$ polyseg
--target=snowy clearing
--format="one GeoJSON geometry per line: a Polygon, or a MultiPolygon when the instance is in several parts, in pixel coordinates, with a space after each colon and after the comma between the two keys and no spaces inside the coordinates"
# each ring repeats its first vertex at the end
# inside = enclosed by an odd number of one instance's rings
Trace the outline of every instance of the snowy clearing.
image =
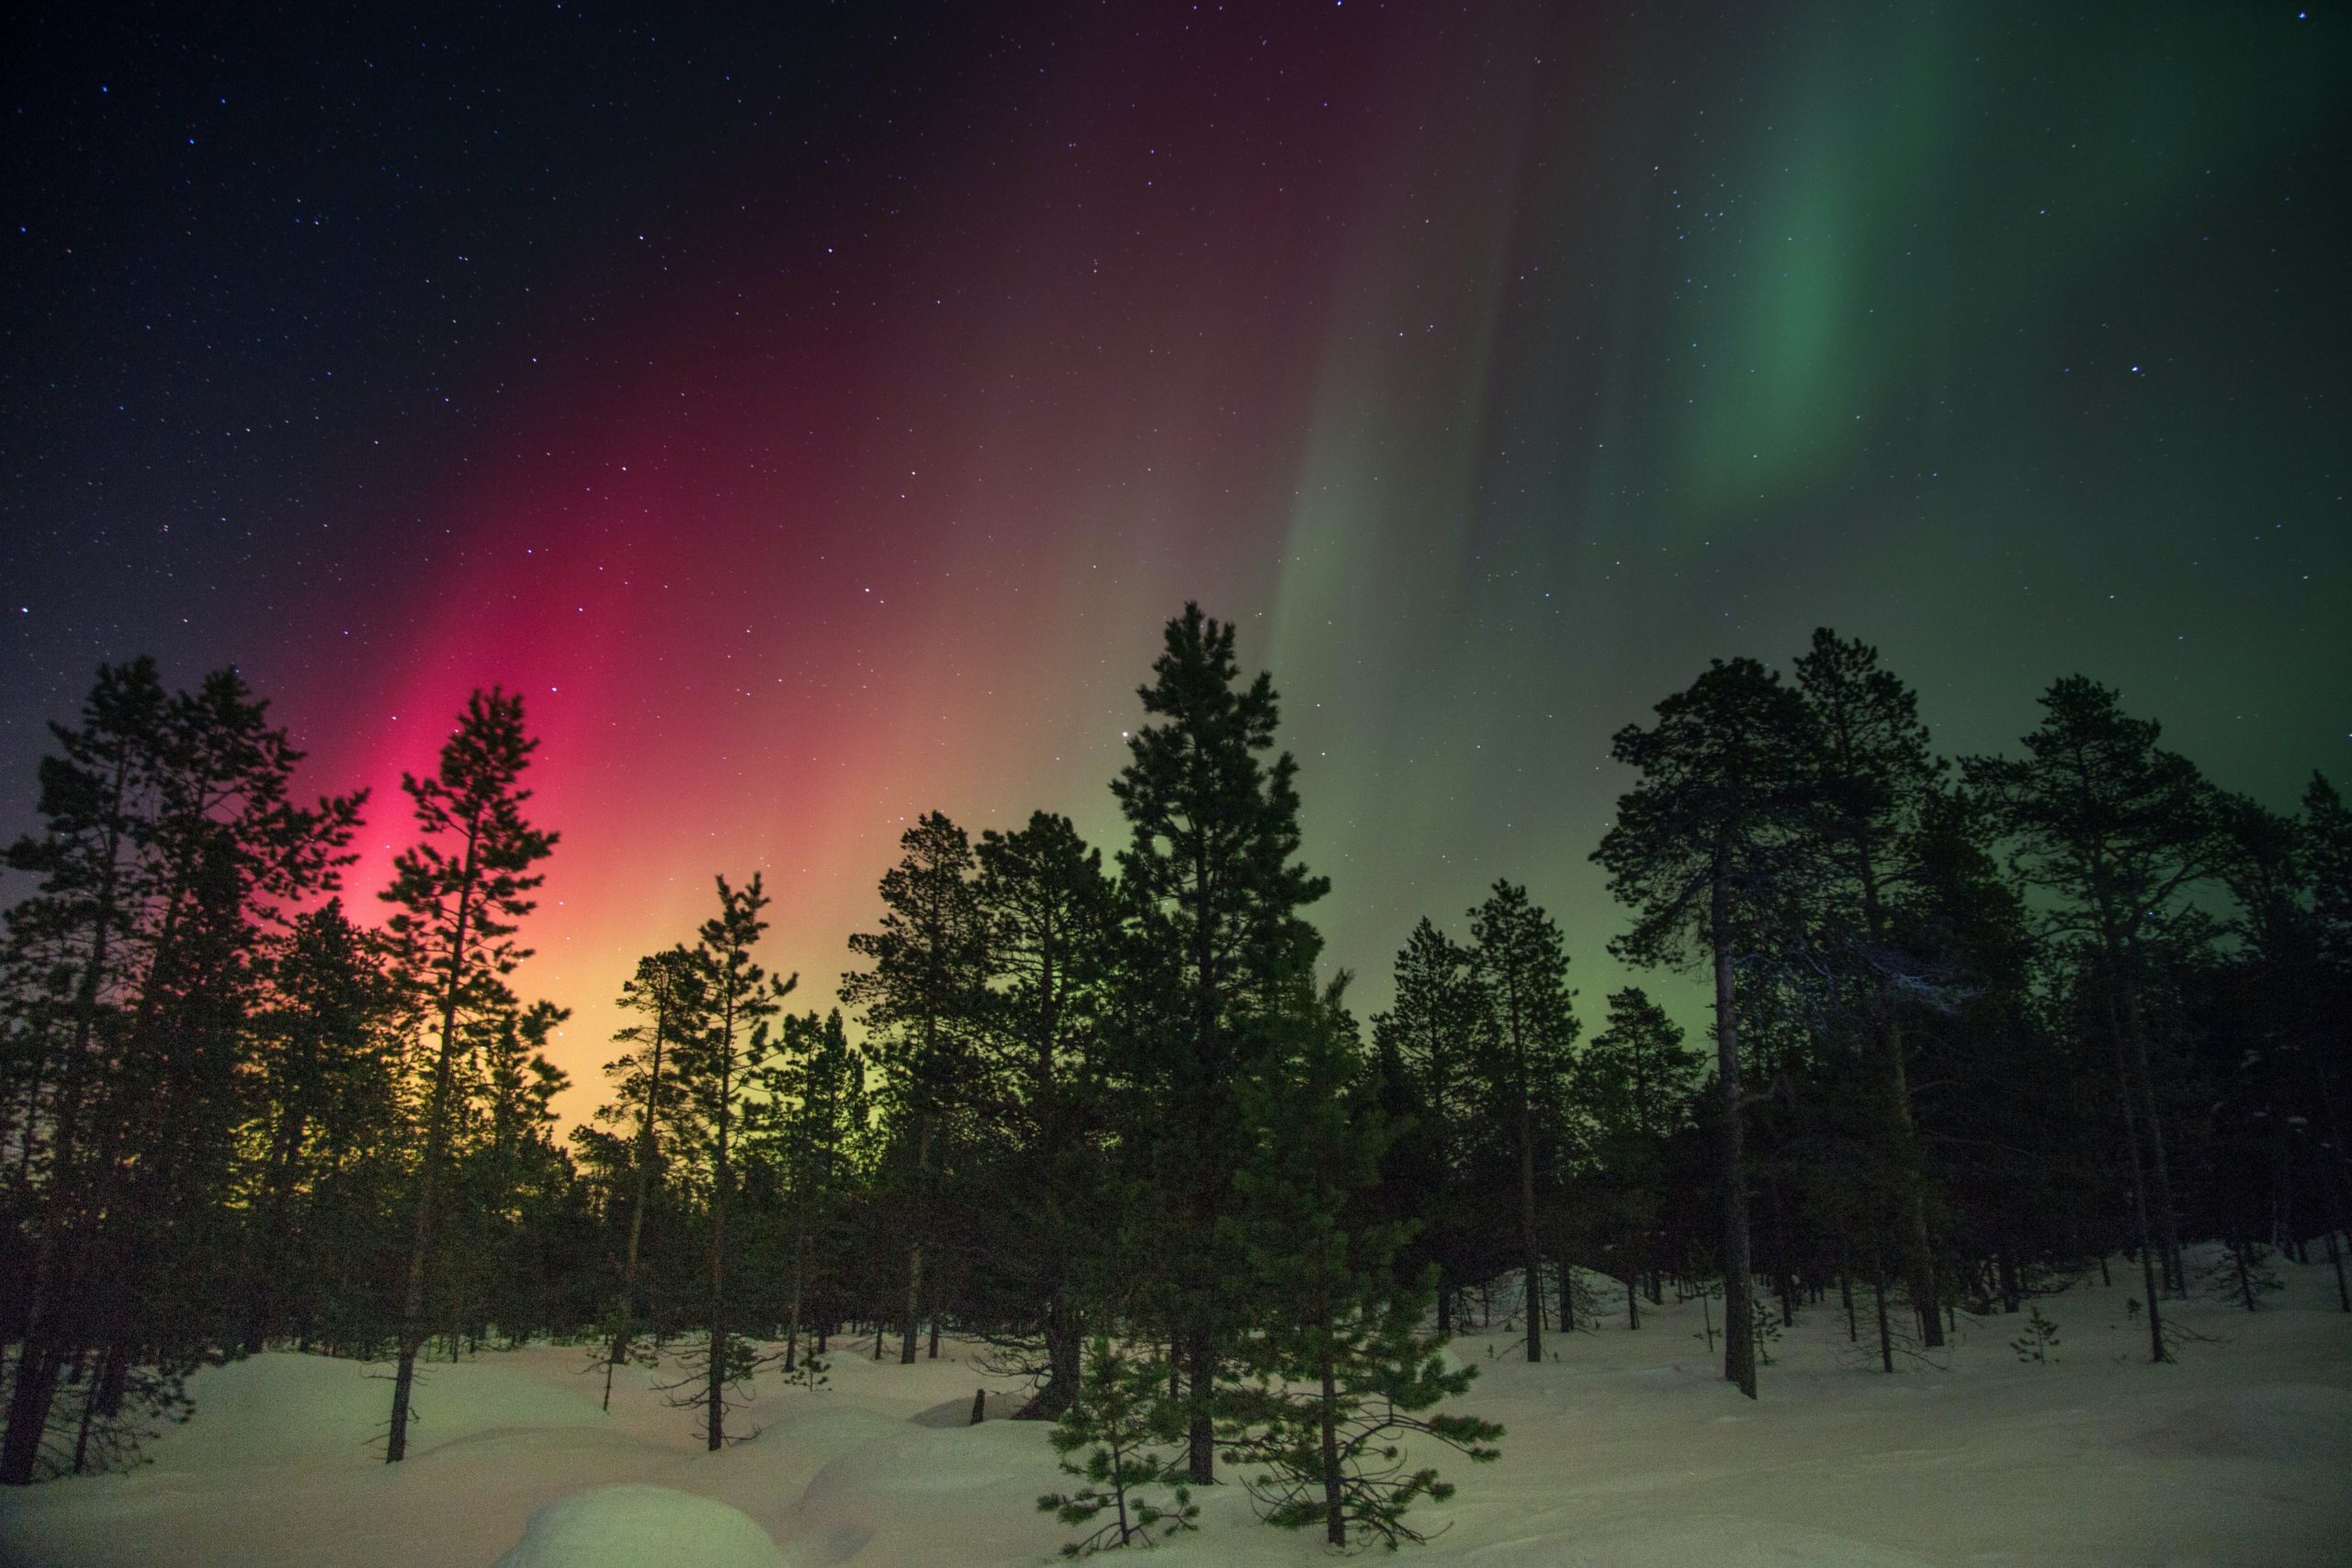
{"type": "MultiPolygon", "coordinates": [[[[2171,1368],[2142,1364],[2143,1331],[2127,1317],[2126,1269],[2037,1303],[2062,1334],[2052,1365],[2021,1365],[2009,1347],[2026,1315],[1960,1319],[1960,1343],[1942,1369],[1916,1361],[1891,1377],[1849,1343],[1834,1294],[1775,1343],[1760,1404],[1748,1404],[1714,1374],[1696,1302],[1645,1310],[1642,1330],[1627,1332],[1613,1283],[1591,1281],[1619,1314],[1592,1331],[1552,1338],[1560,1359],[1527,1366],[1503,1325],[1456,1340],[1483,1375],[1464,1406],[1509,1427],[1500,1461],[1480,1468],[1434,1456],[1461,1495],[1412,1517],[1442,1535],[1402,1559],[1432,1564],[1881,1568],[1932,1564],[2314,1564],[2352,1562],[2352,1316],[2337,1312],[2326,1269],[2279,1264],[2287,1287],[2256,1315],[2208,1300],[2166,1309],[2196,1335],[2171,1368]]],[[[639,1370],[604,1414],[582,1348],[543,1346],[430,1369],[410,1461],[387,1468],[369,1443],[389,1398],[378,1368],[277,1352],[198,1375],[196,1418],[152,1444],[153,1463],[129,1474],[44,1484],[0,1498],[0,1560],[23,1565],[235,1564],[243,1568],[486,1568],[508,1552],[536,1568],[763,1562],[716,1500],[757,1521],[789,1564],[1041,1563],[1066,1533],[1032,1501],[1062,1484],[1041,1425],[992,1419],[974,1429],[941,1416],[988,1382],[952,1339],[939,1359],[908,1367],[836,1353],[828,1391],[767,1388],[745,1414],[761,1435],[715,1456],[702,1451],[688,1413],[667,1409],[639,1370]]],[[[1160,1549],[1169,1563],[1301,1564],[1324,1556],[1318,1540],[1258,1525],[1238,1485],[1207,1495],[1199,1532],[1160,1549]]]]}

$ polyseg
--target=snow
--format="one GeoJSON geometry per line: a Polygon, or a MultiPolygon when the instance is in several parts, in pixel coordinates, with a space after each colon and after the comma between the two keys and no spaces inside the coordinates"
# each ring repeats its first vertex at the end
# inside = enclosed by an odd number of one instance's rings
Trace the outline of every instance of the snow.
{"type": "Polygon", "coordinates": [[[520,1541],[492,1568],[785,1568],[785,1560],[765,1530],[749,1516],[722,1503],[669,1488],[645,1485],[614,1485],[582,1491],[538,1510],[530,1519],[520,1541]]]}
{"type": "MultiPolygon", "coordinates": [[[[2311,1564],[2352,1562],[2352,1316],[2338,1313],[2327,1268],[2278,1265],[2287,1288],[2256,1315],[2211,1299],[2165,1306],[2191,1334],[2176,1366],[2146,1366],[2144,1325],[2127,1310],[2136,1268],[2038,1301],[2062,1332],[2053,1364],[2020,1364],[2009,1348],[2025,1316],[1961,1317],[1955,1348],[1883,1375],[1869,1340],[1849,1347],[1834,1295],[1783,1333],[1753,1404],[1724,1384],[1702,1337],[1699,1303],[1645,1309],[1642,1330],[1625,1330],[1619,1288],[1593,1280],[1610,1314],[1589,1332],[1546,1337],[1559,1359],[1529,1366],[1504,1324],[1456,1341],[1482,1375],[1464,1406],[1507,1425],[1501,1461],[1485,1467],[1432,1454],[1460,1495],[1410,1517],[1438,1537],[1399,1561],[1453,1568],[1666,1568],[2129,1565],[2311,1564]]],[[[582,1348],[546,1346],[427,1367],[409,1461],[386,1467],[372,1444],[390,1398],[382,1369],[278,1352],[198,1374],[195,1419],[158,1438],[140,1471],[0,1494],[0,1563],[90,1568],[127,1562],[283,1568],[595,1568],[694,1563],[1043,1564],[1066,1534],[1033,1500],[1063,1485],[1040,1423],[967,1420],[974,1390],[1011,1391],[978,1369],[979,1348],[947,1340],[940,1360],[897,1365],[895,1336],[884,1362],[837,1343],[825,1390],[766,1386],[738,1419],[752,1439],[707,1454],[687,1413],[666,1408],[648,1369],[624,1372],[607,1415],[582,1348]],[[659,1547],[624,1551],[634,1529],[659,1547]]],[[[1324,1559],[1318,1540],[1258,1525],[1239,1486],[1208,1489],[1199,1529],[1147,1559],[1164,1567],[1300,1568],[1324,1559]]]]}

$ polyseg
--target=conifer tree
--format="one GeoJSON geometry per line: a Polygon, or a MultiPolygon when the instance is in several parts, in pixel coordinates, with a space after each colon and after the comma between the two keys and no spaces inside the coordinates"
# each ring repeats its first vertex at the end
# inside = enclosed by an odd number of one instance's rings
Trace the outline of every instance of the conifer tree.
{"type": "Polygon", "coordinates": [[[2125,715],[2116,693],[2079,675],[2055,682],[2041,699],[2043,719],[2023,740],[2026,759],[1972,757],[1962,762],[1968,784],[1985,798],[2011,842],[2011,866],[2029,886],[2045,890],[2055,899],[2042,925],[2045,942],[2080,943],[2092,961],[2091,978],[2112,1046],[2147,1287],[2152,1360],[2168,1359],[2156,1296],[2183,1290],[2169,1156],[2152,1062],[2146,1011],[2150,975],[2198,884],[2216,874],[2223,858],[2213,793],[2192,762],[2158,746],[2159,725],[2125,715]]]}
{"type": "Polygon", "coordinates": [[[1926,1347],[1943,1344],[1942,1323],[1926,1216],[1926,1194],[1909,1086],[1905,1031],[1905,996],[1918,988],[1926,967],[1898,944],[1895,903],[1917,879],[1919,824],[1938,795],[1946,764],[1931,751],[1914,693],[1880,662],[1876,649],[1819,627],[1806,654],[1795,660],[1796,682],[1820,747],[1818,817],[1827,850],[1822,913],[1849,934],[1842,944],[1861,1000],[1860,1027],[1876,1057],[1874,1099],[1882,1122],[1878,1156],[1893,1171],[1897,1233],[1910,1301],[1926,1347]]]}
{"type": "Polygon", "coordinates": [[[680,1046],[705,1026],[702,973],[687,949],[677,947],[640,958],[634,975],[622,987],[617,1004],[639,1019],[618,1031],[614,1039],[633,1048],[605,1066],[618,1101],[599,1111],[599,1121],[633,1122],[629,1171],[629,1212],[619,1266],[619,1294],[612,1308],[612,1331],[602,1359],[605,1368],[604,1402],[608,1409],[614,1370],[630,1359],[633,1340],[650,1312],[641,1266],[649,1213],[655,1201],[666,1154],[681,1108],[682,1090],[677,1084],[680,1046]]]}
{"type": "Polygon", "coordinates": [[[1593,857],[1608,873],[1611,894],[1633,909],[1634,925],[1611,943],[1611,951],[1634,964],[1680,964],[1702,955],[1713,971],[1723,1215],[1722,1267],[1725,1303],[1725,1377],[1754,1398],[1757,1371],[1751,1325],[1749,1229],[1742,1131],[1740,1029],[1734,979],[1741,964],[1769,958],[1796,927],[1813,846],[1805,838],[1814,795],[1810,763],[1818,751],[1803,703],[1760,663],[1742,659],[1715,662],[1689,688],[1658,703],[1656,728],[1627,727],[1612,739],[1612,756],[1641,774],[1593,857]]]}
{"type": "Polygon", "coordinates": [[[1017,1314],[1036,1323],[1045,1353],[1046,1382],[1023,1415],[1056,1416],[1077,1391],[1083,1338],[1082,1278],[1096,1233],[1090,1217],[1101,1205],[1102,1175],[1094,1134],[1100,1120],[1102,993],[1110,978],[1115,915],[1114,889],[1102,871],[1100,852],[1086,846],[1068,818],[1037,811],[1020,831],[984,833],[977,853],[976,912],[984,928],[989,989],[982,996],[974,1089],[984,1121],[998,1130],[1000,1155],[989,1163],[978,1216],[986,1232],[1001,1239],[989,1252],[988,1269],[1017,1314]]]}
{"type": "Polygon", "coordinates": [[[387,1462],[405,1457],[416,1360],[424,1337],[426,1297],[459,1090],[458,1075],[465,1025],[513,1004],[504,978],[529,953],[512,940],[545,876],[530,868],[551,852],[558,835],[531,827],[522,812],[532,793],[518,786],[538,742],[525,732],[522,698],[496,688],[474,693],[429,777],[403,774],[402,787],[412,802],[419,840],[397,858],[392,886],[381,896],[397,909],[388,923],[403,978],[435,1034],[399,1315],[393,1400],[387,1439],[387,1462]]]}
{"type": "Polygon", "coordinates": [[[1161,1451],[1183,1440],[1178,1409],[1158,1397],[1169,1371],[1165,1360],[1127,1353],[1098,1333],[1088,1347],[1081,1383],[1060,1411],[1049,1442],[1060,1457],[1060,1468],[1087,1483],[1072,1493],[1041,1495],[1036,1506],[1073,1528],[1101,1521],[1091,1533],[1063,1546],[1061,1555],[1072,1558],[1137,1543],[1148,1545],[1193,1528],[1199,1510],[1184,1483],[1184,1465],[1161,1451]],[[1162,1486],[1170,1492],[1165,1503],[1150,1494],[1162,1486]],[[1069,1458],[1082,1448],[1088,1451],[1081,1461],[1069,1458]]]}
{"type": "Polygon", "coordinates": [[[923,1300],[926,1246],[933,1221],[933,1173],[953,1118],[967,1096],[972,1027],[981,1007],[987,931],[978,912],[973,883],[975,860],[967,833],[943,815],[928,813],[901,837],[902,858],[880,881],[885,912],[877,931],[851,936],[848,946],[874,967],[843,976],[841,993],[876,1038],[887,1091],[903,1151],[905,1269],[900,1361],[912,1364],[923,1300]]]}
{"type": "Polygon", "coordinates": [[[248,1248],[250,1295],[243,1344],[248,1352],[260,1350],[279,1327],[288,1295],[306,1295],[320,1238],[312,1228],[317,1180],[349,1158],[362,1143],[390,1141],[394,1112],[383,1035],[390,997],[371,943],[349,920],[338,898],[300,917],[266,964],[269,996],[254,1032],[264,1094],[253,1134],[263,1149],[248,1248]]]}
{"type": "Polygon", "coordinates": [[[1415,1239],[1437,1269],[1437,1325],[1441,1333],[1452,1332],[1453,1293],[1463,1284],[1467,1248],[1460,1233],[1469,1203],[1461,1185],[1469,1130],[1478,1116],[1474,1074],[1480,1043],[1488,1037],[1486,992],[1472,973],[1471,954],[1423,919],[1414,928],[1393,969],[1395,1000],[1389,1011],[1374,1016],[1374,1038],[1385,1060],[1392,1055],[1408,1080],[1401,1097],[1409,1105],[1411,1123],[1399,1136],[1419,1182],[1426,1187],[1418,1207],[1423,1228],[1415,1239]]]}
{"type": "Polygon", "coordinates": [[[779,1170],[786,1214],[786,1328],[783,1370],[789,1376],[815,1363],[815,1352],[801,1349],[811,1297],[835,1269],[835,1233],[858,1176],[857,1156],[869,1119],[865,1055],[849,1043],[838,1009],[820,1019],[815,1012],[785,1020],[785,1051],[759,1075],[760,1096],[746,1107],[746,1126],[779,1170]]]}
{"type": "MultiPolygon", "coordinates": [[[[1525,1354],[1529,1362],[1542,1362],[1542,1258],[1539,1247],[1537,1190],[1546,1145],[1556,1146],[1561,1102],[1578,1029],[1566,980],[1567,958],[1559,930],[1544,910],[1530,901],[1524,887],[1498,880],[1485,903],[1471,911],[1471,973],[1484,998],[1480,1012],[1485,1028],[1476,1071],[1487,1101],[1513,1130],[1521,1261],[1525,1282],[1525,1354]]],[[[1569,1259],[1560,1258],[1564,1292],[1571,1289],[1569,1259]]]]}
{"type": "Polygon", "coordinates": [[[1440,1352],[1445,1340],[1421,1329],[1430,1297],[1426,1281],[1404,1286],[1391,1272],[1406,1225],[1366,1222],[1356,1202],[1374,1184],[1392,1134],[1376,1109],[1356,1100],[1364,1077],[1354,1022],[1345,1010],[1343,972],[1318,997],[1301,988],[1273,1023],[1274,1047],[1257,1057],[1242,1088],[1244,1119],[1255,1139],[1237,1179],[1237,1210],[1229,1223],[1246,1264],[1252,1328],[1238,1348],[1253,1381],[1231,1388],[1219,1399],[1221,1449],[1237,1464],[1267,1521],[1290,1529],[1320,1523],[1329,1546],[1347,1550],[1351,1524],[1389,1544],[1421,1538],[1403,1518],[1416,1499],[1445,1500],[1453,1490],[1430,1465],[1409,1469],[1399,1438],[1419,1435],[1482,1461],[1496,1458],[1499,1426],[1436,1408],[1468,1387],[1476,1369],[1448,1369],[1440,1352]]]}
{"type": "Polygon", "coordinates": [[[247,1293],[232,1270],[246,1248],[228,1209],[245,1119],[245,1016],[255,1007],[258,971],[295,906],[334,890],[363,796],[329,797],[305,808],[289,798],[296,751],[232,670],[209,674],[195,691],[165,696],[152,660],[102,668],[78,728],[52,727],[60,750],[40,763],[40,833],[10,847],[7,863],[40,879],[8,914],[10,976],[22,1038],[35,1046],[17,1170],[28,1219],[17,1357],[0,1451],[0,1483],[27,1483],[46,1463],[80,1472],[119,1446],[143,1396],[174,1403],[178,1374],[240,1341],[247,1293]],[[70,1361],[86,1369],[67,1450],[45,1461],[59,1378],[70,1361]]]}
{"type": "Polygon", "coordinates": [[[1261,762],[1274,745],[1279,705],[1269,674],[1240,687],[1232,628],[1190,605],[1165,627],[1163,650],[1139,695],[1149,722],[1129,738],[1130,761],[1112,787],[1131,831],[1119,861],[1126,933],[1124,996],[1125,1076],[1138,1098],[1131,1112],[1157,1129],[1145,1178],[1157,1188],[1171,1277],[1164,1281],[1168,1324],[1177,1346],[1187,1410],[1188,1472],[1197,1484],[1214,1481],[1214,1403],[1222,1347],[1230,1335],[1223,1301],[1227,1267],[1217,1235],[1244,1141],[1232,1086],[1263,1045],[1262,1020],[1278,996],[1309,974],[1321,940],[1298,912],[1329,890],[1295,859],[1300,842],[1295,761],[1286,754],[1261,762]]]}
{"type": "Polygon", "coordinates": [[[751,953],[768,926],[763,913],[770,901],[756,871],[743,888],[733,887],[723,875],[716,878],[720,909],[700,928],[692,957],[701,1000],[700,1026],[679,1043],[679,1070],[695,1119],[695,1153],[707,1179],[707,1339],[683,1404],[701,1409],[707,1450],[723,1448],[729,1392],[749,1382],[757,1362],[750,1345],[734,1328],[728,1281],[730,1244],[727,1223],[737,1180],[733,1148],[747,1093],[777,1048],[771,1022],[797,986],[797,975],[775,979],[751,953]]]}
{"type": "Polygon", "coordinates": [[[1683,1032],[1640,987],[1627,987],[1609,995],[1607,1026],[1586,1047],[1577,1066],[1578,1097],[1595,1123],[1596,1144],[1620,1234],[1630,1327],[1641,1325],[1637,1287],[1641,1275],[1660,1264],[1652,1244],[1663,1182],[1663,1147],[1687,1118],[1687,1107],[1701,1083],[1702,1063],[1684,1044],[1683,1032]]]}
{"type": "Polygon", "coordinates": [[[499,1019],[481,1049],[481,1142],[473,1155],[469,1202],[481,1232],[484,1282],[475,1300],[478,1339],[495,1323],[512,1344],[520,1344],[542,1317],[534,1251],[548,1201],[562,1178],[551,1166],[562,1158],[552,1139],[555,1099],[568,1087],[569,1077],[545,1055],[555,1032],[570,1015],[569,1010],[541,999],[499,1019]]]}

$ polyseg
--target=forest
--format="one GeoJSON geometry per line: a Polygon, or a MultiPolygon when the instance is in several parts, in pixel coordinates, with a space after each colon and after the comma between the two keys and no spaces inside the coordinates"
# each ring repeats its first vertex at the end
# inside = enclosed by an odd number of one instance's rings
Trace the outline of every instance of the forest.
{"type": "Polygon", "coordinates": [[[592,1122],[562,1125],[548,1044],[567,1010],[513,986],[558,836],[532,821],[533,739],[520,695],[478,691],[399,803],[294,794],[300,752],[233,670],[174,691],[151,660],[105,666],[40,765],[35,830],[7,848],[0,969],[0,1338],[8,1346],[0,1481],[17,1486],[135,1464],[141,1443],[187,1414],[193,1371],[271,1348],[383,1364],[382,1459],[404,1460],[420,1366],[553,1340],[602,1375],[650,1364],[708,1449],[755,1437],[741,1401],[757,1384],[817,1400],[840,1358],[934,1358],[943,1332],[986,1343],[991,1367],[1023,1382],[1075,1485],[1040,1500],[1091,1551],[1189,1529],[1200,1486],[1242,1483],[1266,1520],[1344,1545],[1418,1540],[1416,1504],[1443,1500],[1510,1438],[1454,1404],[1476,1371],[1442,1354],[1457,1325],[1510,1322],[1534,1362],[1601,1319],[1633,1331],[1666,1299],[1706,1302],[1727,1399],[1770,1397],[1769,1347],[1802,1307],[1825,1309],[1883,1372],[1936,1350],[1961,1313],[2027,1314],[2056,1280],[2128,1269],[2144,1360],[2198,1354],[2167,1308],[2195,1295],[2263,1312],[2281,1258],[2328,1265],[2346,1313],[2352,814],[2317,772],[2291,816],[2216,786],[2113,690],[2076,674],[2019,697],[2013,752],[1946,758],[1874,649],[1825,628],[1785,667],[1718,660],[1611,742],[1631,781],[1593,854],[1623,914],[1615,931],[1576,934],[1708,997],[1702,1040],[1638,986],[1580,998],[1562,930],[1521,880],[1400,931],[1388,1007],[1362,1019],[1312,920],[1332,886],[1302,861],[1301,798],[1270,674],[1244,675],[1231,627],[1191,607],[1168,623],[1114,792],[1127,840],[1093,847],[1057,814],[974,831],[933,812],[908,829],[831,1002],[762,953],[771,895],[758,872],[715,875],[705,921],[613,981],[625,1013],[592,1122]],[[399,824],[390,886],[345,887],[362,819],[399,824]]]}

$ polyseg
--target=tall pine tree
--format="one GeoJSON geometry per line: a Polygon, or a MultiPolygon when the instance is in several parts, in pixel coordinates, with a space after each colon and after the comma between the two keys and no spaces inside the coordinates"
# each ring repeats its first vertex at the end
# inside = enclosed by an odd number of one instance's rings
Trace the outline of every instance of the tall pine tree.
{"type": "Polygon", "coordinates": [[[841,994],[875,1038],[899,1146],[905,1266],[900,1363],[912,1364],[924,1298],[924,1267],[936,1225],[934,1175],[956,1116],[967,1098],[972,1029],[982,1004],[987,934],[973,888],[975,858],[966,831],[937,812],[925,815],[901,837],[902,859],[881,878],[880,892],[885,910],[878,931],[851,936],[848,946],[873,966],[843,976],[841,994]]]}
{"type": "Polygon", "coordinates": [[[1269,674],[1240,686],[1232,628],[1190,605],[1165,627],[1163,650],[1139,695],[1149,722],[1129,738],[1130,761],[1112,787],[1131,831],[1119,863],[1125,902],[1126,1076],[1140,1096],[1135,1111],[1155,1129],[1148,1179],[1157,1188],[1171,1268],[1162,1293],[1184,1381],[1189,1476],[1201,1484],[1215,1480],[1215,1386],[1229,1328],[1224,1295],[1229,1268],[1218,1234],[1245,1135],[1233,1089],[1240,1072],[1265,1046],[1265,1020],[1279,996],[1309,975],[1321,941],[1299,912],[1329,889],[1300,863],[1295,763],[1286,753],[1262,762],[1274,747],[1279,704],[1269,674]]]}
{"type": "Polygon", "coordinates": [[[2170,1159],[2151,1044],[2147,999],[2166,943],[2190,908],[2190,891],[2217,874],[2227,858],[2213,792],[2191,761],[2159,746],[2160,726],[2125,714],[2116,693],[2079,675],[2056,681],[2041,699],[2045,716],[2023,740],[2026,758],[1971,757],[1962,762],[1967,784],[1984,797],[2011,842],[2011,867],[2027,885],[2049,894],[2043,940],[2079,944],[2089,961],[2089,979],[2112,1046],[2147,1287],[2152,1360],[2166,1359],[2157,1294],[2184,1291],[2170,1159]]]}
{"type": "MultiPolygon", "coordinates": [[[[1524,887],[1498,880],[1486,901],[1471,912],[1470,971],[1483,996],[1477,1067],[1483,1100],[1512,1129],[1520,1249],[1525,1284],[1525,1354],[1530,1363],[1542,1361],[1543,1289],[1538,1216],[1538,1182],[1550,1176],[1548,1152],[1556,1148],[1571,1053],[1579,1030],[1566,980],[1567,958],[1560,932],[1544,910],[1531,902],[1524,887]]],[[[1564,1295],[1573,1288],[1569,1259],[1558,1258],[1564,1295]]]]}
{"type": "Polygon", "coordinates": [[[1611,894],[1633,909],[1634,925],[1611,943],[1612,952],[1639,965],[1706,961],[1713,977],[1723,1222],[1721,1256],[1725,1311],[1725,1377],[1752,1398],[1757,1388],[1736,973],[1742,964],[1769,960],[1802,924],[1803,890],[1811,873],[1814,736],[1804,705],[1776,676],[1753,660],[1716,660],[1690,687],[1658,703],[1655,728],[1627,727],[1612,741],[1613,757],[1640,774],[1593,857],[1607,871],[1611,894]]]}
{"type": "Polygon", "coordinates": [[[427,1292],[459,1091],[458,1070],[465,1025],[513,1004],[504,978],[529,953],[512,940],[545,875],[530,869],[551,852],[558,835],[531,827],[522,813],[532,794],[518,784],[538,743],[525,731],[522,698],[495,688],[473,693],[431,776],[402,775],[420,840],[396,859],[394,883],[381,897],[397,910],[388,923],[404,981],[435,1036],[400,1307],[393,1398],[387,1441],[387,1462],[405,1458],[416,1359],[426,1333],[427,1292]]]}

